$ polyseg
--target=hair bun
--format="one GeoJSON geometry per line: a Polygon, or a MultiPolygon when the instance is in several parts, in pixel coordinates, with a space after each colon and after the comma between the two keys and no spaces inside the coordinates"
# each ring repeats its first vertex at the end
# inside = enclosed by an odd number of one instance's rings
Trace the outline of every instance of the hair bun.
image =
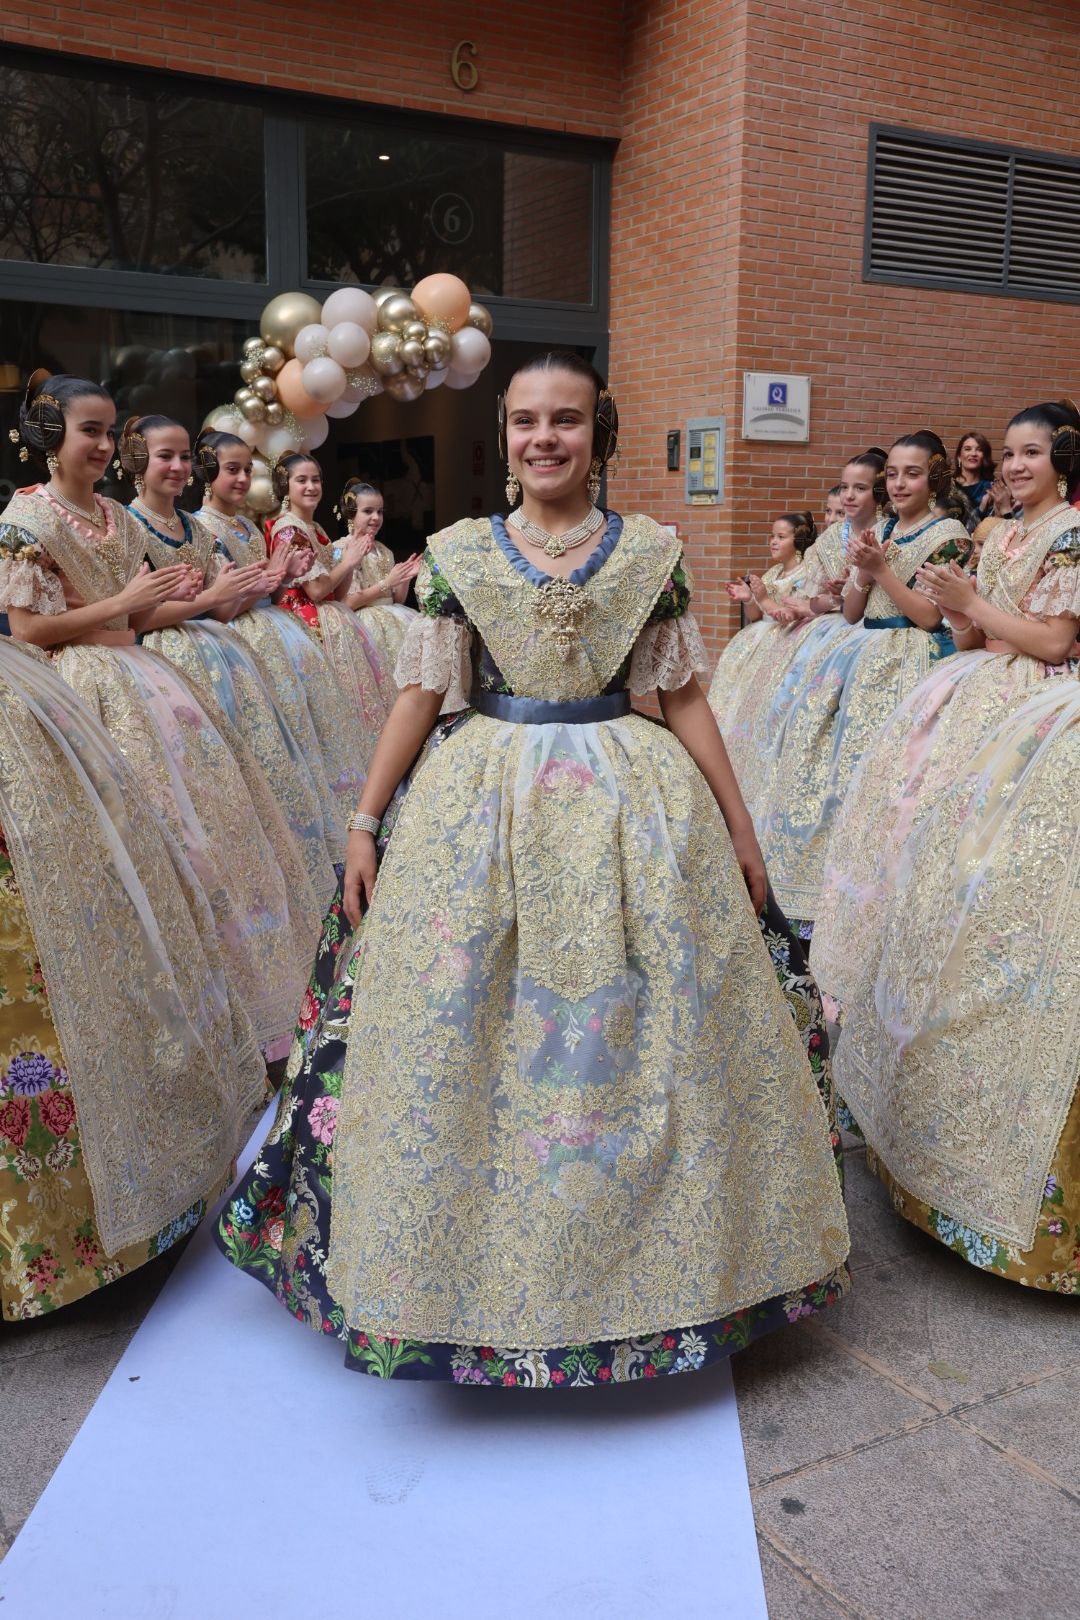
{"type": "Polygon", "coordinates": [[[133,479],[144,477],[149,461],[149,452],[145,437],[138,425],[142,418],[137,415],[131,415],[125,422],[118,439],[117,446],[119,463],[123,472],[133,479]]]}
{"type": "Polygon", "coordinates": [[[1075,424],[1080,428],[1080,408],[1069,396],[1064,396],[1058,403],[1061,409],[1065,410],[1073,419],[1075,424]]]}

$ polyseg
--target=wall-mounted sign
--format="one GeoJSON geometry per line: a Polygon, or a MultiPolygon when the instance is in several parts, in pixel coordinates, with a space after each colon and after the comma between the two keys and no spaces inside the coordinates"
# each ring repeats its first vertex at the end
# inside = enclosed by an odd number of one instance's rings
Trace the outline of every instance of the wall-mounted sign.
{"type": "Polygon", "coordinates": [[[452,79],[457,88],[465,92],[470,92],[476,90],[479,80],[479,70],[476,64],[477,48],[471,40],[461,40],[454,48],[451,58],[450,70],[452,79]]]}
{"type": "Polygon", "coordinates": [[[806,442],[809,438],[810,377],[768,372],[744,373],[743,406],[743,438],[755,440],[806,442]]]}
{"type": "Polygon", "coordinates": [[[685,497],[688,505],[715,506],[723,499],[724,484],[725,436],[725,421],[723,417],[691,419],[686,425],[685,497]]]}

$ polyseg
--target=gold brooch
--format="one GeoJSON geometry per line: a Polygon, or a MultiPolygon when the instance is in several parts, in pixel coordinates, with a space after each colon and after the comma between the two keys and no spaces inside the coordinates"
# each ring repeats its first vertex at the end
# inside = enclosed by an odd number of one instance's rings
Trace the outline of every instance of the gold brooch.
{"type": "Polygon", "coordinates": [[[537,590],[536,616],[542,628],[549,633],[560,657],[569,658],[584,616],[587,603],[584,589],[564,579],[556,578],[537,590]]]}

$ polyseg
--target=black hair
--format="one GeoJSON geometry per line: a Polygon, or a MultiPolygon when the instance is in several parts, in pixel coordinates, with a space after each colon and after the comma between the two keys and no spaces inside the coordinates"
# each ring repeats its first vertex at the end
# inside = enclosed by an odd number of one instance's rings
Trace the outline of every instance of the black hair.
{"type": "Polygon", "coordinates": [[[251,449],[238,435],[214,429],[203,429],[197,436],[193,449],[193,470],[195,475],[206,488],[219,476],[221,453],[231,448],[251,449]]]}
{"type": "Polygon", "coordinates": [[[576,351],[568,348],[554,348],[531,356],[516,369],[511,379],[522,374],[541,371],[562,370],[583,378],[592,384],[598,395],[607,386],[600,374],[592,364],[576,351]]]}
{"type": "Polygon", "coordinates": [[[287,494],[292,471],[301,464],[310,463],[317,467],[321,479],[323,475],[321,465],[312,453],[304,451],[296,451],[284,456],[275,464],[272,474],[272,485],[274,493],[279,502],[284,500],[287,494]]]}
{"type": "Polygon", "coordinates": [[[808,511],[781,514],[775,521],[788,523],[792,527],[796,549],[801,557],[817,537],[817,528],[813,514],[808,511]]]}
{"type": "Polygon", "coordinates": [[[934,496],[933,504],[947,517],[956,520],[966,527],[971,516],[971,503],[961,487],[953,481],[948,488],[941,493],[934,496]]]}
{"type": "Polygon", "coordinates": [[[993,479],[996,468],[996,463],[993,457],[991,444],[986,436],[974,429],[962,434],[957,443],[954,461],[954,477],[959,478],[961,474],[960,455],[964,444],[969,440],[974,440],[978,445],[982,459],[979,474],[979,479],[993,479]]]}
{"type": "Polygon", "coordinates": [[[1052,467],[1067,483],[1067,499],[1074,499],[1080,484],[1080,411],[1070,399],[1054,402],[1043,402],[1026,408],[1011,418],[1007,429],[1028,425],[1036,426],[1047,432],[1051,438],[1050,458],[1052,467]]]}
{"type": "Polygon", "coordinates": [[[19,411],[19,432],[24,444],[40,463],[44,463],[48,454],[56,451],[63,442],[66,431],[66,418],[71,405],[76,399],[89,397],[113,404],[112,397],[104,387],[89,380],[66,374],[49,375],[46,371],[38,371],[31,377],[19,411]]]}
{"type": "Polygon", "coordinates": [[[836,498],[840,496],[842,492],[842,485],[837,483],[827,491],[827,498],[836,498]]]}
{"type": "Polygon", "coordinates": [[[340,503],[341,511],[350,524],[355,516],[359,499],[366,496],[375,496],[382,499],[382,491],[372,484],[359,478],[354,477],[347,482],[342,492],[340,503]]]}
{"type": "Polygon", "coordinates": [[[937,499],[938,495],[947,492],[952,482],[952,468],[943,442],[933,430],[923,429],[897,438],[890,449],[917,448],[927,452],[929,491],[932,500],[937,499]]]}

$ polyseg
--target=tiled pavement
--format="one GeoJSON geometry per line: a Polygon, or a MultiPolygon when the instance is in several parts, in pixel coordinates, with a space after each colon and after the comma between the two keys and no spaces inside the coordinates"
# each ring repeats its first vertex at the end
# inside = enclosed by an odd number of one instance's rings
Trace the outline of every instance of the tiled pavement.
{"type": "MultiPolygon", "coordinates": [[[[1080,1302],[1034,1294],[975,1272],[897,1219],[857,1147],[848,1154],[848,1188],[856,1285],[850,1298],[818,1320],[777,1333],[736,1362],[736,1380],[771,1620],[1080,1620],[1080,1302]]],[[[172,1261],[167,1257],[98,1295],[47,1320],[0,1329],[0,1392],[5,1418],[5,1465],[0,1472],[0,1537],[6,1550],[166,1277],[172,1261]]]]}

